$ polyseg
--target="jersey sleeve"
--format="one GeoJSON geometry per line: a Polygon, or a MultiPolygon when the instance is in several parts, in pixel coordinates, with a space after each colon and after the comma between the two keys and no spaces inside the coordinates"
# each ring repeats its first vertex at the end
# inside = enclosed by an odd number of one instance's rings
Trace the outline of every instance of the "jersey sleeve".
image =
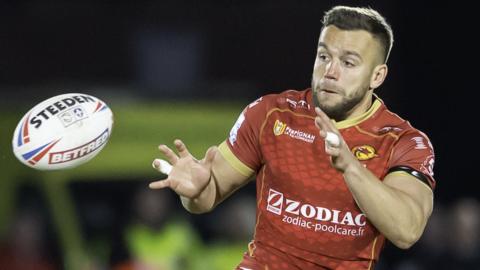
{"type": "Polygon", "coordinates": [[[421,132],[417,131],[413,131],[405,134],[400,137],[393,149],[392,155],[389,161],[388,168],[388,173],[397,172],[397,171],[409,173],[428,185],[433,189],[435,188],[436,182],[433,176],[434,175],[433,170],[435,157],[433,147],[427,136],[421,132]]]}
{"type": "Polygon", "coordinates": [[[247,176],[251,175],[261,167],[262,161],[262,155],[259,143],[259,138],[261,126],[266,115],[266,102],[262,97],[247,106],[242,112],[235,123],[230,132],[228,139],[219,146],[220,152],[227,161],[236,169],[241,173],[247,176]]]}

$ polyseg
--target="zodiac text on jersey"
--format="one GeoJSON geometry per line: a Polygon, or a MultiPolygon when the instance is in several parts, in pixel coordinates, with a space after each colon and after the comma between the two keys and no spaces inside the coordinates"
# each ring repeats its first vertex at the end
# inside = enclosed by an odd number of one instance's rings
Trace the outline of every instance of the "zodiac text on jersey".
{"type": "Polygon", "coordinates": [[[317,232],[326,232],[357,237],[364,235],[366,222],[366,217],[364,213],[357,214],[347,211],[343,211],[316,206],[287,198],[286,199],[283,193],[270,188],[267,200],[267,211],[274,213],[282,218],[282,222],[317,232]]]}

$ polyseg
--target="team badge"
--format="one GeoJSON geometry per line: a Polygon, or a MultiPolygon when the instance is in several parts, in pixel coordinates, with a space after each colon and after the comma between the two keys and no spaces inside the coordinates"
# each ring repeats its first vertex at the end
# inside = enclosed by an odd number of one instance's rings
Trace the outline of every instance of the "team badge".
{"type": "Polygon", "coordinates": [[[284,132],[287,126],[286,123],[283,123],[278,120],[276,120],[273,129],[273,131],[276,136],[282,135],[284,132]]]}
{"type": "Polygon", "coordinates": [[[376,153],[376,152],[375,148],[369,145],[364,145],[360,146],[357,146],[352,149],[352,152],[358,160],[363,161],[371,159],[378,156],[376,153]]]}

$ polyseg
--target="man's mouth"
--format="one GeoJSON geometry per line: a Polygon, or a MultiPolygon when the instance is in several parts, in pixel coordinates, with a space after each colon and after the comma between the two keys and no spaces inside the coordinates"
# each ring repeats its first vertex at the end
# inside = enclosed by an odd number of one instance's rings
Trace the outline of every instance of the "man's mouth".
{"type": "Polygon", "coordinates": [[[321,92],[324,92],[330,94],[338,94],[338,92],[334,90],[328,89],[321,89],[321,92]]]}

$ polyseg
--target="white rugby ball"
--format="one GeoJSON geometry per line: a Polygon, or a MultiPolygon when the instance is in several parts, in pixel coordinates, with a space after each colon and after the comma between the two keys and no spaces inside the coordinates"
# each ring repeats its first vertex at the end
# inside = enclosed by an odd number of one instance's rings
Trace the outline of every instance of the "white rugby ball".
{"type": "Polygon", "coordinates": [[[52,97],[38,104],[25,114],[18,124],[13,135],[12,145],[14,154],[21,162],[30,167],[41,170],[54,170],[72,168],[87,162],[99,153],[106,144],[112,132],[113,118],[112,112],[105,102],[93,96],[79,93],[69,93],[52,97]]]}

